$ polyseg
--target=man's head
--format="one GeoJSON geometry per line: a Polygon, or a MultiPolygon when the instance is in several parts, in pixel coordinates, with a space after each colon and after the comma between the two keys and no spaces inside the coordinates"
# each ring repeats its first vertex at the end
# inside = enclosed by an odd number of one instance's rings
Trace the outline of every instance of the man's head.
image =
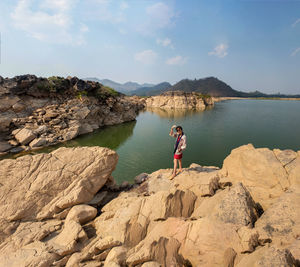
{"type": "Polygon", "coordinates": [[[177,126],[176,129],[177,132],[180,133],[183,131],[182,127],[181,126],[177,126]]]}

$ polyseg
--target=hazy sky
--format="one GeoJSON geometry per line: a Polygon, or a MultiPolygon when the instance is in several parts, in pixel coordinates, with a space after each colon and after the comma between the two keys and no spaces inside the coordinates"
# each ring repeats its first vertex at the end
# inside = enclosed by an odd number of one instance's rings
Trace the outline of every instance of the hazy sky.
{"type": "Polygon", "coordinates": [[[135,0],[0,0],[1,56],[0,75],[6,77],[29,73],[39,76],[69,76],[107,78],[119,82],[133,81],[157,83],[167,81],[172,84],[184,78],[196,79],[211,76],[217,77],[237,90],[248,91],[258,90],[267,93],[300,93],[300,1],[284,0],[221,0],[173,0],[167,1],[135,0]]]}

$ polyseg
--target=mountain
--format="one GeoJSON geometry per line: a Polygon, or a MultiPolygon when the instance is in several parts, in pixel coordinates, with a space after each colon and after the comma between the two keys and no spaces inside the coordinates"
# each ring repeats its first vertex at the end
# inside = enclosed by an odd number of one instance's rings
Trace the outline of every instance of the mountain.
{"type": "Polygon", "coordinates": [[[237,91],[233,89],[228,85],[222,81],[214,77],[207,77],[209,78],[197,79],[193,80],[185,79],[180,81],[167,90],[168,91],[179,91],[177,90],[188,92],[197,92],[202,94],[206,94],[212,96],[225,96],[229,97],[240,96],[240,92],[237,91]]]}
{"type": "Polygon", "coordinates": [[[150,87],[155,85],[147,83],[141,84],[134,82],[130,82],[130,81],[123,84],[115,82],[111,80],[107,79],[89,78],[84,78],[84,80],[95,81],[100,83],[104,85],[112,88],[116,90],[125,94],[130,94],[131,91],[136,90],[143,87],[150,87]]]}
{"type": "Polygon", "coordinates": [[[163,91],[173,86],[171,84],[167,82],[163,82],[163,83],[158,84],[154,86],[149,87],[149,86],[140,88],[130,92],[131,95],[146,96],[155,95],[159,94],[163,91]]]}

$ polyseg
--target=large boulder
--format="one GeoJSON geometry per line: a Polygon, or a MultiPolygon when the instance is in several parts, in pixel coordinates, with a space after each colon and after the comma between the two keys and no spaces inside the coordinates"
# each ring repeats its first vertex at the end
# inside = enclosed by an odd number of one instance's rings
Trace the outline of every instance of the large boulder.
{"type": "Polygon", "coordinates": [[[29,155],[15,159],[7,159],[2,161],[0,165],[0,197],[1,201],[0,210],[0,218],[7,221],[41,219],[52,217],[66,209],[74,205],[90,201],[97,192],[108,180],[117,163],[118,157],[116,153],[110,149],[97,147],[78,147],[76,148],[60,148],[48,154],[38,154],[33,156],[29,155]]]}
{"type": "Polygon", "coordinates": [[[290,183],[289,176],[281,161],[277,157],[275,153],[271,150],[266,148],[261,148],[255,149],[251,143],[232,150],[229,156],[224,161],[222,169],[220,173],[223,177],[233,183],[242,182],[249,190],[255,202],[259,202],[264,209],[268,208],[276,199],[290,187],[290,183]]]}

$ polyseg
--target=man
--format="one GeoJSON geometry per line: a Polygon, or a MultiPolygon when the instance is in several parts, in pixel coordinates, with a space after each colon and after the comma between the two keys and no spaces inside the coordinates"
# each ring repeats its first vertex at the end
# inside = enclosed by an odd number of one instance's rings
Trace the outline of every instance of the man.
{"type": "Polygon", "coordinates": [[[176,175],[177,166],[177,162],[179,162],[179,171],[178,173],[182,172],[182,153],[183,151],[186,147],[186,136],[183,132],[183,130],[181,126],[172,125],[169,135],[177,139],[174,147],[174,165],[173,172],[169,179],[173,179],[176,175]],[[174,128],[176,128],[176,132],[178,133],[174,133],[174,128]]]}

